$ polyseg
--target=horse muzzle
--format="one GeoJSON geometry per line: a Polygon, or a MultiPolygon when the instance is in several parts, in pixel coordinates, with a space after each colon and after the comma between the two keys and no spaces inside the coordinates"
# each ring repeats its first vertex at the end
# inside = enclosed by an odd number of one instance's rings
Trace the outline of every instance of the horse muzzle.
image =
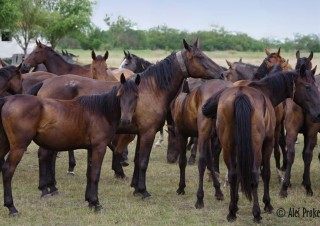
{"type": "Polygon", "coordinates": [[[131,119],[125,119],[121,118],[120,121],[120,125],[124,126],[132,124],[131,123],[131,119]]]}

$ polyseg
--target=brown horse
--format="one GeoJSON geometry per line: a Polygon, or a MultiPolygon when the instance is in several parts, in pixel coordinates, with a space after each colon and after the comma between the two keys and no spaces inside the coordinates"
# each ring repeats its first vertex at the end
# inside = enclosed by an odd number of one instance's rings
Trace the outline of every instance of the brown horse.
{"type": "MultiPolygon", "coordinates": [[[[95,211],[99,211],[101,208],[98,197],[98,185],[101,167],[106,149],[106,147],[111,141],[119,124],[127,125],[131,123],[133,113],[136,107],[138,98],[138,91],[137,86],[141,80],[138,74],[135,81],[127,81],[122,75],[121,85],[117,86],[109,92],[104,94],[80,97],[74,100],[63,101],[37,97],[29,95],[15,95],[1,99],[1,113],[0,160],[9,152],[8,156],[5,162],[1,164],[4,190],[4,204],[9,210],[9,216],[15,216],[19,214],[14,205],[13,201],[11,184],[12,178],[16,168],[28,146],[32,140],[39,145],[55,151],[64,151],[70,149],[75,149],[84,148],[88,150],[87,183],[85,195],[85,200],[89,202],[89,207],[94,207],[95,211]]],[[[52,162],[50,158],[53,152],[48,152],[47,156],[42,156],[41,162],[43,164],[52,162]]]]}
{"type": "Polygon", "coordinates": [[[222,69],[203,53],[198,46],[198,39],[193,45],[189,45],[184,39],[183,41],[184,48],[180,51],[172,54],[163,60],[141,73],[141,83],[139,87],[139,97],[137,107],[133,117],[133,122],[131,127],[121,128],[116,132],[121,133],[129,133],[138,134],[137,143],[134,160],[135,164],[131,185],[134,189],[134,194],[140,194],[144,198],[150,196],[146,186],[146,174],[149,158],[156,132],[162,127],[166,118],[170,104],[181,86],[184,78],[189,76],[197,78],[221,78],[222,69]]]}
{"type": "Polygon", "coordinates": [[[2,68],[0,68],[0,96],[3,96],[17,94],[22,93],[21,77],[20,68],[21,65],[19,65],[19,67],[12,66],[10,65],[11,66],[6,66],[2,68]]]}
{"type": "Polygon", "coordinates": [[[259,178],[259,170],[260,168],[264,184],[264,192],[263,201],[265,205],[264,211],[271,212],[273,208],[270,202],[269,190],[270,170],[270,159],[274,142],[274,133],[276,120],[275,116],[274,107],[276,106],[287,98],[291,98],[310,114],[313,119],[319,121],[320,119],[320,94],[315,84],[310,78],[303,65],[300,70],[292,72],[280,72],[256,82],[252,82],[247,86],[237,86],[228,88],[220,94],[218,98],[216,96],[208,100],[203,109],[204,115],[208,116],[212,115],[216,116],[216,131],[222,146],[224,160],[228,170],[228,176],[230,184],[230,195],[231,199],[229,207],[228,221],[232,221],[236,219],[238,196],[239,181],[243,192],[249,200],[254,199],[253,210],[254,222],[261,222],[260,210],[257,190],[259,178]]]}
{"type": "MultiPolygon", "coordinates": [[[[201,125],[199,118],[203,115],[201,110],[203,105],[212,94],[233,85],[232,83],[222,80],[215,80],[203,81],[199,80],[194,82],[191,86],[190,93],[185,93],[181,92],[171,103],[171,113],[173,121],[173,129],[170,128],[168,145],[167,156],[169,162],[175,161],[179,153],[179,159],[180,177],[179,186],[177,190],[178,195],[185,194],[185,190],[186,185],[185,180],[185,170],[187,162],[186,155],[186,146],[188,137],[198,137],[199,133],[201,138],[202,131],[200,127],[201,125]]],[[[215,171],[218,171],[218,162],[212,163],[213,154],[209,152],[211,156],[206,159],[200,152],[199,163],[199,167],[207,167],[213,176],[213,184],[216,191],[215,195],[218,200],[223,200],[223,195],[220,189],[220,184],[215,175],[215,171]]],[[[200,179],[199,185],[199,189],[197,194],[198,200],[196,204],[196,208],[201,208],[204,206],[203,201],[203,180],[200,179]]],[[[204,172],[204,168],[202,172],[199,171],[199,175],[204,172]]],[[[215,156],[214,160],[218,160],[217,156],[215,156]]],[[[203,174],[199,177],[203,179],[203,174]]]]}
{"type": "Polygon", "coordinates": [[[98,55],[97,57],[94,50],[93,49],[91,54],[92,58],[92,62],[90,66],[90,70],[91,78],[98,80],[107,81],[119,81],[113,74],[112,72],[108,67],[106,63],[107,58],[108,60],[108,56],[109,54],[107,50],[104,56],[98,55]]]}
{"type": "MultiPolygon", "coordinates": [[[[296,103],[291,100],[286,100],[285,117],[286,143],[288,150],[287,156],[288,166],[285,173],[284,179],[282,183],[281,189],[279,193],[281,197],[287,197],[288,193],[288,188],[290,185],[291,171],[292,165],[294,161],[295,155],[295,143],[297,139],[298,133],[302,133],[304,137],[303,157],[304,163],[304,169],[302,185],[305,187],[307,196],[312,196],[313,192],[311,187],[310,172],[310,167],[315,146],[317,143],[317,134],[320,129],[320,123],[316,123],[308,113],[296,103]]],[[[310,53],[308,57],[300,57],[300,51],[296,51],[296,56],[297,60],[296,69],[298,69],[303,65],[307,65],[308,70],[312,68],[312,64],[313,52],[310,53]]],[[[310,71],[310,81],[315,82],[315,77],[316,67],[310,71]]]]}

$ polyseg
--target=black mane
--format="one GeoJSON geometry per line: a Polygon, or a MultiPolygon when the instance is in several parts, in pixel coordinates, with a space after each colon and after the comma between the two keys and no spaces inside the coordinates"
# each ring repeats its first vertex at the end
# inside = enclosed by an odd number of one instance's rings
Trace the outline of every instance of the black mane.
{"type": "Polygon", "coordinates": [[[175,58],[175,52],[172,53],[172,54],[168,56],[164,59],[157,63],[149,67],[144,71],[141,74],[141,78],[146,78],[147,83],[149,87],[152,87],[152,82],[151,78],[154,77],[158,88],[162,90],[167,89],[167,87],[171,87],[172,85],[171,81],[174,76],[174,74],[176,70],[174,62],[175,58]]]}
{"type": "Polygon", "coordinates": [[[117,93],[120,87],[120,85],[114,87],[112,87],[114,88],[110,91],[106,93],[90,95],[81,96],[76,99],[76,103],[93,112],[96,113],[104,115],[109,120],[114,121],[111,119],[120,119],[120,115],[121,111],[120,106],[120,98],[116,96],[117,93]]]}

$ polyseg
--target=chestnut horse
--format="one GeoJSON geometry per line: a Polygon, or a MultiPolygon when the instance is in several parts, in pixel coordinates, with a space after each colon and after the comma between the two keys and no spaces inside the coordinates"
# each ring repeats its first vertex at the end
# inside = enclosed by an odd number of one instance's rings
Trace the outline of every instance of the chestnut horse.
{"type": "MultiPolygon", "coordinates": [[[[127,125],[131,123],[133,113],[136,107],[138,98],[138,91],[137,86],[141,80],[138,74],[135,81],[127,81],[122,75],[121,85],[114,87],[110,92],[98,95],[82,96],[76,99],[67,101],[36,97],[29,95],[17,95],[6,97],[0,99],[1,113],[0,159],[3,159],[6,154],[9,153],[5,162],[1,164],[4,192],[4,204],[9,210],[9,216],[17,216],[18,212],[13,202],[11,182],[16,168],[28,146],[32,140],[37,144],[54,151],[48,151],[40,160],[40,165],[49,165],[52,161],[52,154],[56,151],[64,151],[70,149],[78,149],[83,148],[88,150],[87,179],[87,183],[85,195],[85,200],[89,202],[89,207],[93,207],[98,212],[101,208],[98,197],[98,186],[101,167],[106,149],[106,147],[111,141],[114,136],[119,124],[127,125]]],[[[46,181],[47,176],[44,175],[45,178],[40,178],[40,183],[39,190],[43,186],[49,186],[54,187],[54,181],[46,181]]]]}
{"type": "Polygon", "coordinates": [[[230,184],[230,196],[229,213],[227,217],[228,221],[235,221],[238,208],[237,203],[239,198],[238,193],[239,182],[247,199],[251,200],[253,195],[254,202],[252,212],[254,217],[254,221],[259,223],[261,220],[258,193],[259,170],[260,168],[264,186],[264,192],[263,201],[265,204],[264,211],[271,212],[273,208],[270,202],[269,190],[270,172],[270,159],[274,143],[274,134],[276,121],[274,107],[276,106],[287,98],[293,98],[295,102],[311,115],[314,120],[320,121],[320,94],[314,81],[310,80],[309,74],[303,64],[300,70],[289,72],[280,72],[256,82],[252,82],[247,86],[237,86],[225,89],[218,97],[216,96],[208,100],[203,109],[204,115],[208,116],[212,115],[216,116],[216,131],[222,146],[224,160],[228,170],[228,176],[230,184]]]}

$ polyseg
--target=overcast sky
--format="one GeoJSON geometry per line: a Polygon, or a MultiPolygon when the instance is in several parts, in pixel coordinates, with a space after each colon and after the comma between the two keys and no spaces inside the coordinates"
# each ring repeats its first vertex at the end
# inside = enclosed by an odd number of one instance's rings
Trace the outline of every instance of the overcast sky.
{"type": "Polygon", "coordinates": [[[213,24],[224,27],[226,31],[243,32],[254,38],[259,39],[264,37],[282,39],[287,37],[292,38],[295,33],[307,35],[312,33],[320,35],[320,0],[314,0],[294,1],[276,0],[194,0],[193,1],[187,0],[97,0],[97,4],[94,7],[92,19],[93,23],[102,29],[107,29],[103,19],[107,13],[113,19],[122,16],[137,24],[137,29],[148,29],[160,25],[166,25],[171,28],[190,31],[209,30],[213,24]]]}

